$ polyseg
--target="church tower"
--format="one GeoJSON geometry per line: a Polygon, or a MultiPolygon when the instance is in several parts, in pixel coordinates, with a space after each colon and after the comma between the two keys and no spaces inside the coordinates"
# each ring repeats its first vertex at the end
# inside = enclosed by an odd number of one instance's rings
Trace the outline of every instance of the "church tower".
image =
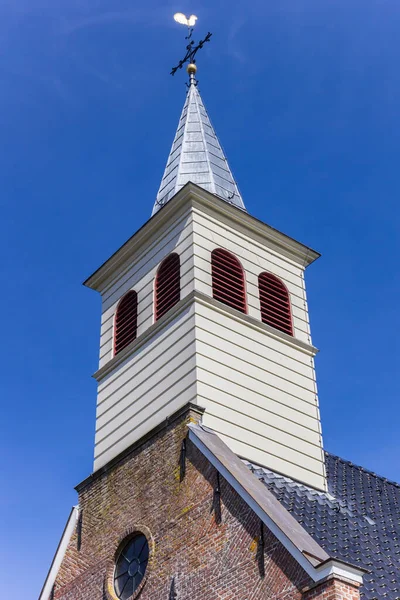
{"type": "Polygon", "coordinates": [[[255,218],[247,212],[243,200],[203,103],[197,84],[194,65],[189,67],[190,85],[150,220],[86,281],[86,285],[102,294],[102,309],[99,370],[94,374],[98,384],[94,470],[100,469],[189,402],[204,409],[203,424],[216,432],[236,455],[318,489],[326,490],[324,460],[314,366],[316,350],[311,341],[304,277],[305,268],[319,256],[316,252],[255,218]]]}
{"type": "MultiPolygon", "coordinates": [[[[337,553],[338,532],[365,532],[365,521],[348,523],[356,515],[328,492],[314,369],[315,348],[311,341],[304,278],[305,269],[320,255],[249,214],[204,105],[195,79],[194,48],[190,41],[189,85],[184,105],[150,219],[84,283],[101,294],[102,304],[99,368],[94,375],[98,383],[93,473],[76,487],[80,502],[72,510],[38,600],[328,600],[360,600],[359,590],[365,571],[337,553]]],[[[343,553],[351,546],[345,541],[343,553]]]]}

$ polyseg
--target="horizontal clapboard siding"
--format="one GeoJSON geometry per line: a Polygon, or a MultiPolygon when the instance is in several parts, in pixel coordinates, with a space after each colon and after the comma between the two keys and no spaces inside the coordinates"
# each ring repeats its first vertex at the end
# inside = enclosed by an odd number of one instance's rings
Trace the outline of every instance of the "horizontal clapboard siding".
{"type": "Polygon", "coordinates": [[[180,314],[156,335],[119,365],[99,383],[98,394],[95,445],[95,470],[101,467],[135,441],[147,433],[159,423],[189,401],[195,401],[196,394],[195,341],[195,330],[194,309],[193,305],[180,314]]]}
{"type": "Polygon", "coordinates": [[[195,246],[194,261],[195,288],[208,295],[212,295],[212,288],[210,264],[210,253],[217,248],[223,248],[234,254],[240,260],[245,272],[248,310],[248,314],[261,321],[260,303],[258,289],[258,277],[261,272],[265,271],[273,273],[287,286],[290,296],[295,337],[307,343],[311,343],[307,306],[302,267],[267,247],[255,242],[251,237],[244,234],[200,211],[193,211],[193,237],[195,246]]]}
{"type": "Polygon", "coordinates": [[[315,375],[312,357],[262,331],[250,327],[245,318],[233,319],[231,315],[203,302],[196,304],[196,339],[197,391],[198,403],[205,408],[204,423],[226,437],[227,444],[232,437],[241,448],[240,454],[247,459],[277,470],[313,486],[324,488],[324,470],[318,405],[316,395],[315,375]]]}
{"type": "Polygon", "coordinates": [[[197,206],[193,208],[184,207],[135,250],[135,255],[122,261],[101,288],[103,312],[101,325],[100,360],[95,447],[95,470],[104,465],[189,401],[205,407],[204,424],[215,430],[233,450],[240,456],[321,489],[325,489],[325,480],[320,423],[313,357],[316,351],[311,344],[304,280],[303,259],[279,249],[277,245],[227,217],[216,217],[213,210],[197,206]],[[211,251],[221,247],[236,256],[244,268],[248,316],[212,299],[211,251]],[[261,272],[270,272],[280,279],[289,291],[294,330],[293,338],[261,323],[258,278],[261,272]],[[154,323],[154,283],[157,270],[162,260],[173,251],[180,255],[182,303],[154,323]],[[112,360],[115,311],[121,297],[133,288],[138,294],[138,322],[137,339],[112,360]]]}
{"type": "Polygon", "coordinates": [[[318,474],[298,464],[291,465],[286,459],[270,454],[266,455],[263,446],[259,447],[258,444],[263,443],[263,439],[256,435],[252,436],[252,444],[244,443],[237,437],[235,427],[231,425],[229,433],[218,431],[218,424],[211,417],[209,426],[215,430],[221,438],[230,448],[234,453],[241,457],[245,457],[251,446],[252,462],[257,464],[266,466],[270,469],[289,477],[296,477],[297,480],[318,489],[326,490],[325,477],[322,472],[318,474]]]}
{"type": "Polygon", "coordinates": [[[194,286],[193,271],[193,255],[192,220],[190,215],[184,215],[178,222],[164,231],[157,240],[150,240],[137,257],[119,272],[102,294],[102,315],[99,360],[100,368],[108,362],[113,356],[113,344],[115,312],[119,301],[126,292],[133,289],[137,292],[138,299],[137,338],[154,323],[154,283],[157,269],[162,260],[170,253],[175,252],[179,254],[181,266],[181,299],[192,291],[194,286]]]}

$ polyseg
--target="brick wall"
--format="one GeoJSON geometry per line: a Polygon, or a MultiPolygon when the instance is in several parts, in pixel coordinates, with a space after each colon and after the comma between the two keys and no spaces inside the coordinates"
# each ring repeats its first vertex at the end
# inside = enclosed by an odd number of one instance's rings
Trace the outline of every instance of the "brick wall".
{"type": "MultiPolygon", "coordinates": [[[[182,482],[179,464],[182,440],[186,437],[188,420],[199,420],[197,412],[187,411],[107,470],[79,486],[79,504],[82,512],[81,542],[79,551],[77,533],[73,536],[56,580],[54,591],[54,600],[115,600],[112,583],[114,558],[121,541],[130,533],[137,530],[145,533],[150,543],[151,555],[140,595],[141,600],[165,600],[175,598],[179,600],[243,600],[274,599],[299,600],[303,597],[301,590],[311,583],[307,575],[269,530],[264,528],[262,542],[260,521],[224,479],[220,478],[220,494],[216,493],[217,479],[216,471],[191,443],[187,443],[186,472],[182,482]]],[[[331,589],[329,583],[317,599],[326,600],[359,600],[352,597],[330,595],[331,589]]],[[[305,598],[310,600],[317,598],[314,589],[307,591],[305,598]]]]}
{"type": "Polygon", "coordinates": [[[348,582],[331,577],[331,578],[320,584],[313,587],[304,593],[304,600],[360,600],[359,586],[348,582]]]}

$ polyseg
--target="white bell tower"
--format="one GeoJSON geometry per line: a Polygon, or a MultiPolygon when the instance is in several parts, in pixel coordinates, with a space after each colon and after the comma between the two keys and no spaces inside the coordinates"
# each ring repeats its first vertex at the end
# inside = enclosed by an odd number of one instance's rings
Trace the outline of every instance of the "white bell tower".
{"type": "Polygon", "coordinates": [[[315,348],[311,341],[303,270],[319,256],[316,252],[249,215],[199,94],[193,69],[186,100],[153,211],[153,217],[86,281],[87,286],[98,291],[102,297],[102,313],[99,369],[95,375],[98,385],[94,469],[98,470],[148,433],[189,401],[205,409],[203,424],[213,429],[239,456],[322,490],[327,489],[314,365],[315,348]],[[131,290],[129,301],[121,302],[131,290]]]}

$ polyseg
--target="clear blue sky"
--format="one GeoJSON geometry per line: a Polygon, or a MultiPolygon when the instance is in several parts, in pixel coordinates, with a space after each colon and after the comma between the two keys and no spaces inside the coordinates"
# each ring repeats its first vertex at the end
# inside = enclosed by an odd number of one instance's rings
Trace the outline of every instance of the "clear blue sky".
{"type": "Polygon", "coordinates": [[[185,97],[184,72],[170,78],[169,71],[184,51],[184,28],[173,22],[174,11],[198,14],[197,35],[212,31],[214,36],[199,58],[200,89],[250,213],[321,252],[323,257],[308,269],[307,282],[313,341],[321,350],[316,362],[325,448],[390,478],[400,480],[399,444],[399,283],[400,7],[398,0],[229,0],[181,0],[177,2],[117,0],[4,0],[0,1],[0,157],[1,331],[1,432],[0,560],[2,597],[12,600],[37,598],[70,509],[77,499],[73,487],[92,471],[96,387],[91,375],[97,368],[100,298],[80,283],[148,219],[185,97]]]}

